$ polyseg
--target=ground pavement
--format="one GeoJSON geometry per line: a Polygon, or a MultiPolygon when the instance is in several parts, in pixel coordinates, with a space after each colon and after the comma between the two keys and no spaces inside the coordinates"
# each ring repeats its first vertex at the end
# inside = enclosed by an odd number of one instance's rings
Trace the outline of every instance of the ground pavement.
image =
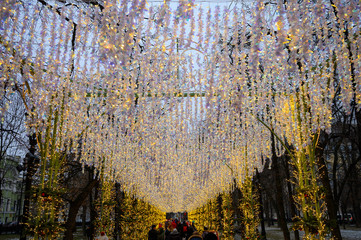
{"type": "MultiPolygon", "coordinates": [[[[353,226],[348,226],[347,229],[341,229],[341,234],[343,238],[343,240],[361,240],[361,228],[357,228],[353,226]]],[[[283,239],[283,235],[281,230],[277,227],[266,227],[267,240],[281,240],[283,239]]],[[[0,235],[0,240],[17,240],[19,239],[19,235],[0,235]]],[[[85,240],[86,238],[81,236],[81,231],[77,231],[74,235],[74,240],[85,240]]],[[[237,240],[241,240],[241,237],[237,234],[234,239],[237,240]]],[[[294,240],[294,236],[292,232],[291,235],[291,239],[294,240]]]]}
{"type": "MultiPolygon", "coordinates": [[[[343,238],[343,240],[361,240],[361,228],[357,228],[353,226],[350,226],[346,228],[348,229],[341,229],[341,234],[343,238]]],[[[266,234],[267,240],[280,240],[284,239],[282,231],[277,227],[266,227],[266,234]]],[[[234,239],[237,240],[241,240],[241,237],[238,235],[236,235],[234,239]]],[[[291,239],[294,240],[294,235],[292,231],[291,234],[291,239]]],[[[305,233],[301,231],[300,234],[301,236],[305,233]]],[[[330,239],[332,238],[328,238],[326,239],[330,239]]]]}

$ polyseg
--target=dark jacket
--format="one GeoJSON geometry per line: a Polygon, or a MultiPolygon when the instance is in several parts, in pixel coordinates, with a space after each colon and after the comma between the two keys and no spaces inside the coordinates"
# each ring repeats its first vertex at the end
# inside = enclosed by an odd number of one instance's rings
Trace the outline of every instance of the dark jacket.
{"type": "Polygon", "coordinates": [[[202,236],[203,240],[209,232],[207,231],[209,230],[204,230],[202,236]]]}
{"type": "Polygon", "coordinates": [[[165,232],[163,228],[162,227],[158,229],[158,235],[157,239],[160,240],[164,240],[165,239],[164,235],[165,237],[165,232]]]}
{"type": "Polygon", "coordinates": [[[203,240],[218,240],[217,236],[213,233],[211,232],[209,232],[204,238],[203,236],[203,240]]]}
{"type": "Polygon", "coordinates": [[[176,230],[177,231],[172,231],[168,237],[169,240],[182,240],[179,232],[176,230]]]}
{"type": "Polygon", "coordinates": [[[165,231],[165,240],[169,240],[170,231],[167,229],[165,231]]]}
{"type": "Polygon", "coordinates": [[[190,235],[191,237],[194,232],[195,232],[193,227],[191,226],[189,226],[187,230],[187,239],[191,238],[190,237],[190,235]]]}
{"type": "Polygon", "coordinates": [[[158,240],[158,233],[155,229],[151,229],[148,233],[148,240],[158,240]]]}

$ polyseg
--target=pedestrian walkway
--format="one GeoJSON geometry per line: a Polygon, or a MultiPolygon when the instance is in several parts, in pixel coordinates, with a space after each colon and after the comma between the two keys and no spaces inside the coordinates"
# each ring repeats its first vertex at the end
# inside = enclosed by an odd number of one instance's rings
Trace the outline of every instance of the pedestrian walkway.
{"type": "MultiPolygon", "coordinates": [[[[352,226],[348,229],[341,229],[341,233],[343,240],[360,240],[361,238],[361,228],[356,228],[352,226]]],[[[266,227],[266,234],[267,240],[279,240],[283,239],[283,234],[279,227],[266,227]]],[[[237,240],[241,240],[240,234],[239,236],[237,233],[234,239],[237,240]]],[[[291,232],[291,240],[295,240],[293,232],[291,232]]],[[[302,230],[300,233],[301,237],[303,234],[302,230]]],[[[326,239],[330,239],[332,238],[328,238],[326,239]]]]}
{"type": "MultiPolygon", "coordinates": [[[[361,238],[361,228],[357,228],[353,226],[349,226],[351,227],[347,227],[347,229],[341,229],[341,234],[343,238],[343,240],[360,240],[361,238]]],[[[275,227],[266,227],[267,239],[268,240],[282,240],[283,236],[282,232],[279,228],[275,227]]],[[[19,235],[0,235],[0,240],[17,240],[19,239],[19,235]]],[[[80,231],[75,234],[74,239],[75,240],[85,240],[86,238],[82,236],[81,232],[80,231]]],[[[241,240],[240,234],[236,234],[234,240],[241,240]]],[[[291,235],[291,240],[294,240],[294,236],[292,232],[291,235]]],[[[219,239],[222,240],[222,238],[219,239]]]]}

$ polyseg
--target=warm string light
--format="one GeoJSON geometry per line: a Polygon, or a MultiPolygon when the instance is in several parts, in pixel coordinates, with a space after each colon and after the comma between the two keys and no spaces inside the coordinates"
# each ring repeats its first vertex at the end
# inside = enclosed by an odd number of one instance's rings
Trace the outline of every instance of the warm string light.
{"type": "MultiPolygon", "coordinates": [[[[359,29],[359,5],[345,6],[338,4],[339,18],[333,17],[332,8],[320,3],[289,3],[289,8],[278,7],[274,19],[269,13],[270,9],[258,1],[251,15],[241,9],[208,8],[184,1],[178,10],[170,8],[170,1],[161,6],[147,6],[146,1],[133,1],[128,4],[108,0],[103,10],[88,7],[81,10],[59,6],[65,16],[60,16],[54,9],[29,1],[30,5],[6,1],[5,9],[1,11],[1,44],[5,49],[1,56],[2,85],[8,81],[21,87],[28,102],[28,110],[32,117],[28,119],[29,130],[45,135],[50,105],[59,108],[58,103],[65,102],[63,129],[57,134],[63,138],[57,145],[60,150],[72,142],[75,150],[81,142],[81,163],[101,167],[100,159],[105,159],[108,174],[115,172],[115,179],[121,183],[123,188],[165,211],[193,210],[226,189],[235,177],[240,181],[255,168],[262,168],[262,159],[271,156],[271,133],[257,118],[262,120],[297,150],[309,145],[315,133],[320,130],[329,130],[331,122],[331,105],[337,91],[344,107],[348,110],[350,101],[360,102],[359,52],[360,38],[356,33],[359,29]],[[352,62],[356,71],[353,77],[349,66],[352,62]],[[309,108],[297,114],[296,108],[304,109],[303,103],[309,108]],[[34,16],[42,9],[44,19],[34,16]],[[349,33],[347,41],[344,31],[349,33]],[[332,39],[325,32],[332,33],[332,39]]],[[[282,155],[284,150],[278,141],[277,154],[282,155]]]]}

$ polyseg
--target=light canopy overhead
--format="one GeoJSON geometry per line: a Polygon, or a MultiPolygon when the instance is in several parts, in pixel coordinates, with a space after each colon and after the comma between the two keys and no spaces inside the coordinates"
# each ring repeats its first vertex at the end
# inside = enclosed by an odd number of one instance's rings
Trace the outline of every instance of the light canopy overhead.
{"type": "MultiPolygon", "coordinates": [[[[220,192],[230,189],[234,179],[241,181],[246,174],[251,174],[255,168],[261,169],[264,160],[271,155],[271,133],[267,126],[279,136],[297,149],[310,142],[312,134],[320,130],[329,130],[331,122],[331,107],[336,95],[346,108],[353,102],[360,104],[360,33],[360,4],[355,1],[337,1],[335,7],[326,1],[309,1],[268,4],[258,1],[229,8],[229,2],[223,6],[203,5],[201,1],[165,1],[161,4],[151,4],[155,1],[104,1],[101,7],[74,1],[74,5],[67,5],[61,1],[47,2],[29,0],[21,2],[7,0],[1,4],[0,57],[1,91],[5,91],[5,84],[22,87],[30,117],[27,122],[28,130],[45,134],[49,109],[63,111],[64,115],[62,128],[57,130],[62,137],[57,143],[59,151],[69,150],[70,144],[82,163],[106,169],[107,176],[120,182],[126,191],[131,191],[165,211],[192,210],[220,192]],[[303,93],[309,112],[299,115],[295,110],[303,93]],[[350,54],[356,73],[349,68],[350,54]],[[345,42],[344,31],[348,31],[350,41],[345,42]]],[[[284,151],[278,141],[278,155],[284,151]]]]}

